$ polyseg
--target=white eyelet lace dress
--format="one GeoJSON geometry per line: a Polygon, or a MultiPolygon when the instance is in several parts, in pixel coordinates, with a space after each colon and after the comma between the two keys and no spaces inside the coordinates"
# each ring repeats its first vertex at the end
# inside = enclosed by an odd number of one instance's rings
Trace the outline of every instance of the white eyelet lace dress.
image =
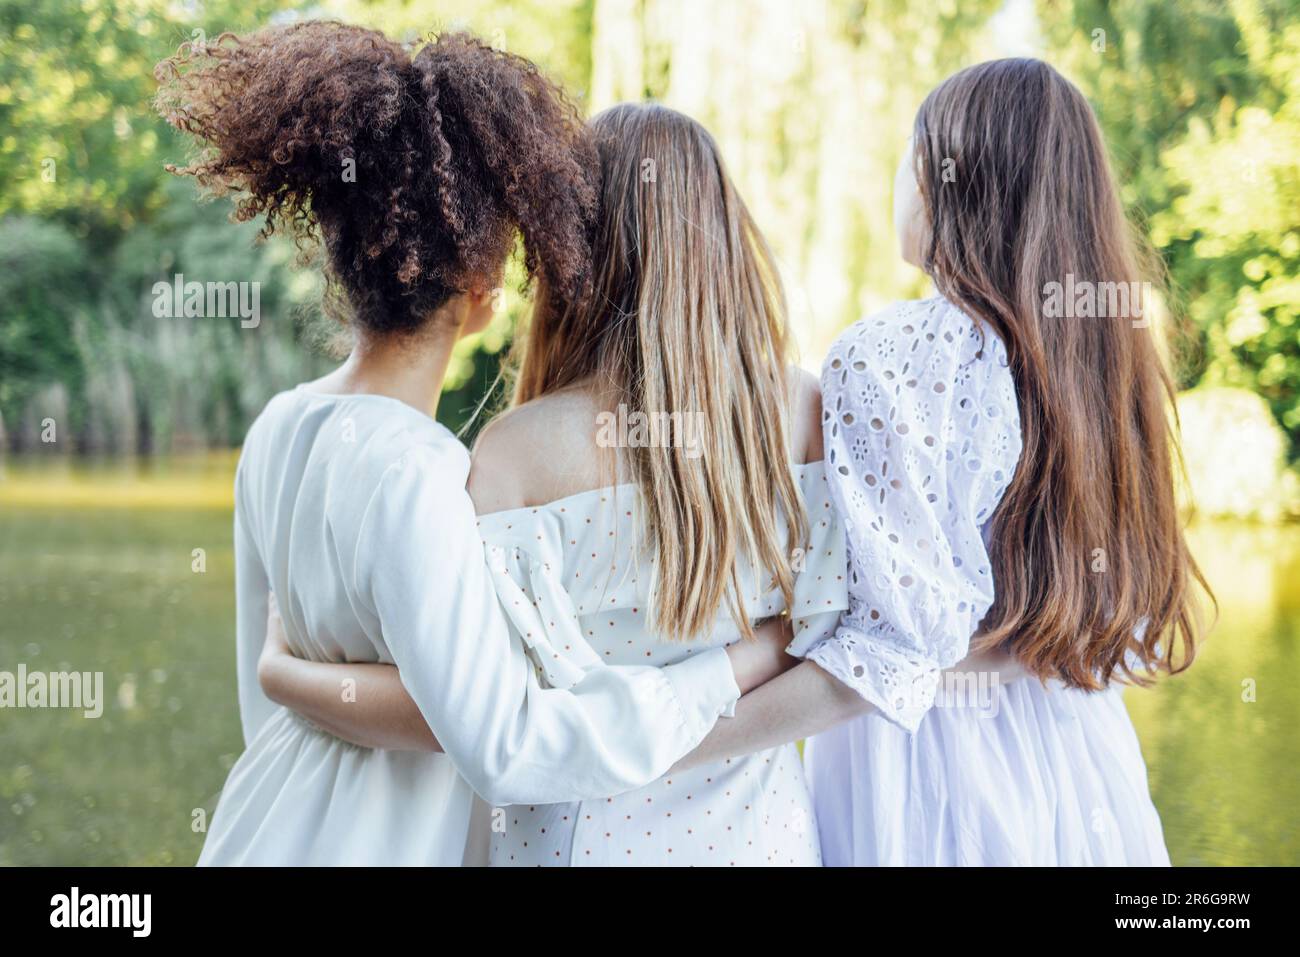
{"type": "Polygon", "coordinates": [[[792,647],[862,694],[877,710],[808,741],[805,752],[827,865],[1168,865],[1159,818],[1149,796],[1145,765],[1118,688],[1092,694],[1026,679],[958,694],[940,692],[940,671],[966,656],[970,638],[994,600],[995,586],[984,535],[1020,459],[1021,435],[1015,387],[1002,342],[942,297],[899,303],[850,327],[832,347],[822,379],[827,475],[833,501],[845,524],[849,555],[849,608],[832,638],[799,637],[792,647]]]}
{"type": "MultiPolygon", "coordinates": [[[[798,751],[793,744],[668,775],[644,787],[610,798],[550,805],[520,805],[494,810],[490,854],[491,866],[819,865],[817,829],[798,751]]],[[[713,634],[690,642],[669,642],[656,635],[650,603],[654,557],[639,538],[640,512],[635,485],[622,485],[583,493],[536,508],[522,508],[480,516],[479,524],[501,603],[549,686],[565,687],[591,657],[612,664],[663,666],[740,639],[731,617],[722,615],[713,634]]],[[[821,463],[795,467],[810,522],[809,540],[797,554],[793,617],[797,633],[811,640],[831,636],[846,601],[844,534],[835,516],[821,463]]],[[[779,591],[760,589],[752,570],[742,576],[747,612],[755,622],[785,609],[779,591]]]]}

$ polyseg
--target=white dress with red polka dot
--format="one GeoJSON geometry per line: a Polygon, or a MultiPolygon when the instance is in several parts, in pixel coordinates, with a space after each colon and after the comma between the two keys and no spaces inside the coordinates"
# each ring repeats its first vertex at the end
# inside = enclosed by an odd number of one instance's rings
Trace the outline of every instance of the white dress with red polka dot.
{"type": "MultiPolygon", "coordinates": [[[[479,525],[502,604],[546,683],[562,688],[572,681],[592,653],[608,664],[663,666],[740,639],[734,621],[723,611],[712,634],[689,642],[668,642],[655,633],[650,599],[654,577],[653,551],[645,545],[635,485],[621,485],[574,495],[539,507],[515,509],[481,516],[479,525]]],[[[797,748],[792,744],[666,776],[645,787],[607,799],[495,809],[490,816],[492,866],[729,865],[820,865],[821,859],[811,801],[797,748]]],[[[832,507],[822,463],[795,466],[809,519],[808,540],[792,552],[796,576],[792,614],[797,633],[807,641],[833,635],[840,612],[848,605],[843,531],[832,507]]],[[[745,568],[741,577],[747,612],[754,622],[787,610],[779,588],[764,589],[770,578],[745,568]]]]}

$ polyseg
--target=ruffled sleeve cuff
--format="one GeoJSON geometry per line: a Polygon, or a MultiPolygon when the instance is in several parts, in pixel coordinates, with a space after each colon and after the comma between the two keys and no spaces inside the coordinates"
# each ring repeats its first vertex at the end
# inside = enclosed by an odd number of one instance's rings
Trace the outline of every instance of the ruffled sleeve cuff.
{"type": "Polygon", "coordinates": [[[605,667],[583,636],[571,598],[563,588],[549,563],[536,559],[516,547],[489,545],[486,550],[498,597],[509,621],[525,645],[541,677],[552,688],[568,689],[579,683],[590,668],[605,667]]]}
{"type": "Polygon", "coordinates": [[[724,648],[718,647],[690,656],[679,662],[664,666],[662,672],[672,687],[688,728],[702,736],[710,731],[719,716],[734,716],[735,705],[740,695],[729,657],[724,648]]]}
{"type": "Polygon", "coordinates": [[[833,676],[853,689],[876,708],[882,716],[909,733],[915,732],[925,714],[934,704],[942,673],[934,663],[900,652],[897,648],[874,640],[851,627],[841,626],[834,636],[816,645],[807,652],[806,659],[815,662],[833,676]]]}
{"type": "MultiPolygon", "coordinates": [[[[579,683],[593,669],[607,668],[584,637],[572,601],[549,563],[535,558],[516,547],[487,546],[489,566],[495,574],[498,597],[515,631],[522,639],[544,682],[552,688],[570,689],[579,683]]],[[[675,703],[680,724],[689,739],[698,740],[710,731],[720,715],[732,716],[740,694],[729,659],[723,648],[714,648],[661,668],[666,697],[675,703]]]]}

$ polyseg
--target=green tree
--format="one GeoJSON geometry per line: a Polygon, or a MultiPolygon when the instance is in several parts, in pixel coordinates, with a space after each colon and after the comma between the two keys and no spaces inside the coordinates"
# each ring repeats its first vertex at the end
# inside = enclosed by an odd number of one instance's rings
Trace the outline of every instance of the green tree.
{"type": "Polygon", "coordinates": [[[1200,335],[1201,353],[1184,371],[1184,386],[1200,382],[1245,387],[1263,396],[1290,438],[1292,458],[1300,449],[1300,284],[1296,280],[1300,240],[1300,5],[1294,0],[1189,0],[1176,4],[1121,0],[1038,0],[1053,59],[1079,83],[1094,104],[1111,148],[1125,201],[1165,259],[1174,285],[1175,306],[1185,311],[1200,335]]]}
{"type": "Polygon", "coordinates": [[[63,379],[79,398],[83,384],[73,331],[73,317],[79,306],[75,292],[88,281],[81,243],[62,225],[29,217],[14,217],[0,221],[0,328],[0,422],[8,422],[11,429],[41,383],[63,379]]]}

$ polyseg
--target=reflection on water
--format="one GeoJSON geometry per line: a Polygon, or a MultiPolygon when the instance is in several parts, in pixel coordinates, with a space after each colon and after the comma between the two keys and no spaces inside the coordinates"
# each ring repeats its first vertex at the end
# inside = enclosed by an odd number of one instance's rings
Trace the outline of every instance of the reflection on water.
{"type": "MultiPolygon", "coordinates": [[[[0,864],[190,864],[196,859],[218,790],[242,745],[234,693],[232,560],[230,550],[230,489],[235,457],[224,454],[153,463],[88,467],[56,461],[7,465],[0,477],[0,670],[103,670],[106,700],[103,717],[90,721],[71,711],[8,711],[0,715],[0,864]]],[[[1151,690],[1130,689],[1125,696],[1139,733],[1173,860],[1178,864],[1300,864],[1295,808],[1300,792],[1300,528],[1277,529],[1210,524],[1193,529],[1192,545],[1220,599],[1220,621],[1192,670],[1151,690]]]]}
{"type": "Polygon", "coordinates": [[[1161,813],[1173,862],[1183,865],[1259,864],[1300,865],[1300,835],[1295,808],[1300,797],[1300,610],[1300,529],[1209,524],[1193,527],[1190,536],[1193,551],[1214,588],[1219,604],[1219,620],[1191,670],[1150,690],[1130,690],[1125,696],[1146,756],[1154,800],[1161,813]]]}
{"type": "Polygon", "coordinates": [[[229,768],[242,747],[234,689],[233,623],[230,491],[234,458],[225,455],[166,462],[71,467],[60,460],[6,467],[0,480],[0,671],[102,671],[105,709],[92,721],[71,710],[0,711],[0,864],[193,864],[202,845],[204,826],[229,768]]]}

